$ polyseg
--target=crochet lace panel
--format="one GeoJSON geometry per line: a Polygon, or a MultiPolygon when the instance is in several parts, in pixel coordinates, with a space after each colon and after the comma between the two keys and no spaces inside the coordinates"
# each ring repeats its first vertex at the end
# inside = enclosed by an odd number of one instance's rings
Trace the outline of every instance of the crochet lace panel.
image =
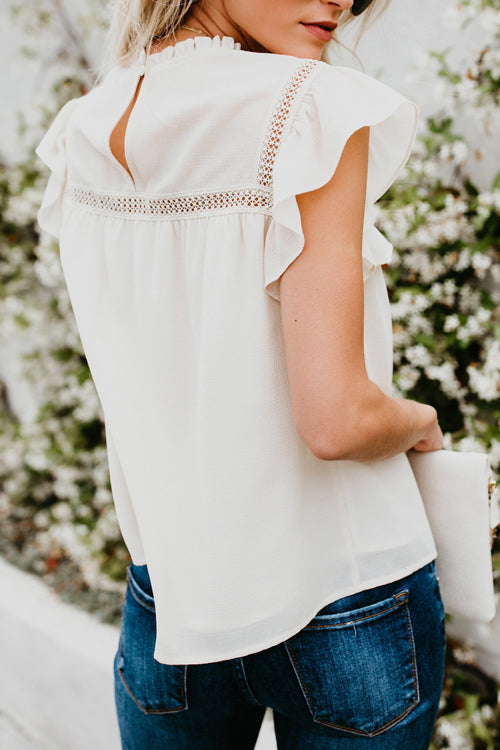
{"type": "Polygon", "coordinates": [[[247,211],[271,213],[273,202],[273,167],[286,125],[291,121],[299,91],[320,63],[315,60],[308,59],[299,63],[286,82],[279,96],[269,121],[261,147],[255,186],[234,188],[226,190],[191,193],[175,193],[151,195],[134,192],[114,192],[96,191],[69,181],[66,187],[65,194],[71,202],[80,205],[93,212],[117,215],[124,217],[149,219],[162,218],[198,217],[220,212],[224,213],[247,211]]]}
{"type": "Polygon", "coordinates": [[[270,197],[268,189],[258,188],[239,188],[228,190],[198,193],[174,194],[152,196],[138,193],[112,193],[93,191],[81,186],[70,184],[66,192],[72,202],[83,205],[88,209],[95,212],[148,219],[161,218],[179,218],[186,215],[201,216],[220,211],[224,213],[243,210],[267,212],[270,208],[270,197]]]}
{"type": "Polygon", "coordinates": [[[294,105],[298,99],[297,95],[300,89],[320,63],[315,60],[309,60],[299,64],[298,68],[293,72],[284,87],[278,99],[269,123],[262,147],[259,163],[257,180],[260,185],[272,188],[272,180],[274,164],[285,127],[290,120],[294,105]]]}

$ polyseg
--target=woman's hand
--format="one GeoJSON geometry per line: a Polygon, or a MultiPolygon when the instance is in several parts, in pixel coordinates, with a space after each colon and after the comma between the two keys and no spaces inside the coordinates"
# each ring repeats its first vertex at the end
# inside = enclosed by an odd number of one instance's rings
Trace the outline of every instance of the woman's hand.
{"type": "Polygon", "coordinates": [[[427,405],[421,405],[428,409],[433,409],[435,414],[435,418],[430,427],[427,435],[416,443],[412,448],[414,451],[425,452],[440,450],[443,448],[443,434],[439,425],[435,409],[427,405]]]}

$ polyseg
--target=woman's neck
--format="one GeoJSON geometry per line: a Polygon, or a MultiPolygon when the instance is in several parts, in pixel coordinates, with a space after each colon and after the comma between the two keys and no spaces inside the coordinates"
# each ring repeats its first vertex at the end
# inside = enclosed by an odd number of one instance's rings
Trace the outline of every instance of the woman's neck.
{"type": "MultiPolygon", "coordinates": [[[[208,12],[200,7],[196,9],[196,13],[189,14],[182,22],[181,26],[189,26],[203,32],[207,37],[232,37],[235,41],[240,43],[242,50],[261,52],[268,51],[257,42],[246,35],[227,18],[224,11],[217,8],[216,3],[213,3],[208,12]]],[[[166,47],[186,39],[199,37],[203,35],[183,28],[178,28],[175,33],[175,37],[172,35],[153,44],[151,48],[152,53],[160,51],[166,47]]]]}

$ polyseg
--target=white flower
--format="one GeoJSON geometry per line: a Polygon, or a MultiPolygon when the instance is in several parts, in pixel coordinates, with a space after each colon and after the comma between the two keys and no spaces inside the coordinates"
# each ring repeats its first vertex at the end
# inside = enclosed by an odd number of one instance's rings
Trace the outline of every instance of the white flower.
{"type": "Polygon", "coordinates": [[[455,95],[461,103],[466,104],[473,104],[476,98],[476,82],[468,78],[464,78],[454,86],[454,91],[455,95]]]}
{"type": "Polygon", "coordinates": [[[100,404],[93,381],[88,379],[79,387],[78,398],[79,403],[74,412],[75,419],[82,422],[90,422],[98,417],[100,409],[100,404]]]}
{"type": "Polygon", "coordinates": [[[102,536],[104,540],[116,538],[120,533],[115,509],[113,505],[108,505],[103,509],[101,514],[98,519],[96,527],[98,531],[102,536]]]}
{"type": "Polygon", "coordinates": [[[112,503],[113,499],[112,493],[104,487],[99,487],[96,491],[93,498],[93,503],[96,508],[102,508],[112,503]]]}
{"type": "Polygon", "coordinates": [[[72,466],[56,465],[53,470],[55,475],[55,479],[53,485],[54,491],[58,497],[77,501],[80,497],[80,490],[75,481],[80,478],[80,472],[72,466]]]}
{"type": "Polygon", "coordinates": [[[500,342],[496,340],[489,346],[484,363],[482,365],[469,365],[467,372],[469,376],[469,383],[471,390],[478,394],[480,398],[486,401],[494,400],[500,398],[500,342]]]}
{"type": "Polygon", "coordinates": [[[51,510],[52,514],[57,520],[62,521],[71,521],[73,518],[73,513],[70,507],[66,502],[60,502],[52,506],[51,510]]]}
{"type": "Polygon", "coordinates": [[[50,464],[45,453],[43,452],[39,452],[30,448],[26,454],[25,457],[26,464],[37,471],[42,472],[50,468],[50,464]]]}
{"type": "Polygon", "coordinates": [[[0,452],[0,468],[3,472],[8,473],[12,472],[12,470],[21,468],[23,461],[23,448],[20,442],[15,441],[3,446],[0,452]]]}
{"type": "Polygon", "coordinates": [[[450,160],[452,157],[451,143],[446,143],[441,146],[441,147],[439,151],[440,157],[445,160],[450,160]]]}
{"type": "Polygon", "coordinates": [[[484,253],[477,252],[472,254],[471,259],[471,264],[479,278],[483,278],[486,272],[490,267],[492,263],[492,259],[488,255],[484,253]]]}
{"type": "Polygon", "coordinates": [[[458,451],[484,452],[484,447],[480,440],[472,436],[468,436],[463,438],[457,443],[456,448],[458,451]]]}
{"type": "MultiPolygon", "coordinates": [[[[462,163],[466,161],[468,154],[468,149],[465,142],[461,140],[444,143],[440,148],[439,153],[440,157],[444,160],[454,161],[458,163],[462,163]]],[[[447,201],[453,203],[457,199],[450,193],[447,197],[447,201]]]]}
{"type": "Polygon", "coordinates": [[[481,323],[486,323],[490,321],[491,317],[491,311],[486,308],[482,307],[477,311],[476,316],[477,320],[481,323]]]}
{"type": "Polygon", "coordinates": [[[478,202],[479,206],[485,207],[489,209],[493,209],[500,212],[500,190],[497,189],[491,192],[488,191],[482,192],[478,195],[478,202]]]}
{"type": "Polygon", "coordinates": [[[453,314],[446,317],[445,322],[443,327],[445,332],[450,332],[455,330],[460,326],[460,321],[457,315],[453,314]]]}
{"type": "Polygon", "coordinates": [[[500,440],[494,438],[491,442],[490,447],[488,451],[489,456],[492,466],[500,466],[500,440]]]}
{"type": "Polygon", "coordinates": [[[472,647],[469,644],[463,643],[459,646],[453,648],[453,656],[459,663],[473,665],[477,664],[477,657],[476,653],[472,647]]]}
{"type": "Polygon", "coordinates": [[[419,379],[421,374],[419,370],[409,365],[402,365],[398,370],[398,375],[397,379],[399,388],[402,392],[408,392],[415,386],[419,379]]]}
{"type": "Polygon", "coordinates": [[[500,11],[492,7],[481,7],[478,19],[481,25],[487,32],[493,36],[498,34],[500,31],[500,11]]]}
{"type": "Polygon", "coordinates": [[[452,437],[450,433],[444,433],[443,436],[443,448],[447,450],[453,450],[454,446],[452,437]]]}
{"type": "Polygon", "coordinates": [[[453,142],[452,147],[452,154],[454,161],[460,164],[464,163],[468,156],[468,150],[467,146],[465,142],[460,140],[453,142]]]}
{"type": "Polygon", "coordinates": [[[439,365],[432,365],[426,369],[426,373],[429,378],[439,381],[442,389],[445,394],[451,398],[460,401],[464,398],[467,393],[467,389],[461,386],[455,375],[455,369],[453,363],[449,362],[444,362],[439,365]]]}
{"type": "Polygon", "coordinates": [[[474,744],[472,740],[464,736],[461,730],[460,726],[456,726],[448,718],[442,717],[437,721],[435,730],[437,740],[446,742],[445,747],[451,748],[454,750],[474,750],[474,744]]]}
{"type": "Polygon", "coordinates": [[[429,351],[421,343],[416,345],[408,348],[406,352],[406,356],[408,360],[413,366],[425,368],[431,364],[431,357],[429,351]]]}
{"type": "Polygon", "coordinates": [[[29,223],[33,220],[34,212],[34,206],[22,195],[14,195],[9,198],[8,204],[3,215],[4,221],[19,225],[25,225],[29,223]]]}
{"type": "Polygon", "coordinates": [[[417,314],[410,316],[410,317],[407,323],[407,332],[413,335],[423,332],[433,336],[433,327],[430,320],[423,316],[424,315],[417,314]]]}
{"type": "Polygon", "coordinates": [[[480,290],[473,289],[469,286],[465,286],[460,289],[458,302],[460,312],[467,313],[473,312],[474,313],[480,308],[481,298],[480,290]]]}
{"type": "Polygon", "coordinates": [[[479,711],[482,721],[488,722],[493,720],[494,716],[494,712],[492,707],[488,704],[483,704],[479,709],[479,711]]]}

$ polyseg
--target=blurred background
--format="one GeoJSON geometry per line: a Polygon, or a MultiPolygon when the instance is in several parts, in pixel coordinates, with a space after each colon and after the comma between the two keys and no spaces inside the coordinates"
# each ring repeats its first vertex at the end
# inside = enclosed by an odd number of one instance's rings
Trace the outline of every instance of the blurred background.
{"type": "MultiPolygon", "coordinates": [[[[5,674],[0,693],[0,744],[4,750],[72,750],[120,747],[113,710],[111,663],[116,647],[128,556],[117,524],[109,481],[102,411],[88,369],[67,296],[56,243],[38,229],[36,214],[49,175],[33,151],[62,104],[92,89],[104,51],[108,4],[101,0],[2,0],[0,34],[2,117],[0,121],[0,573],[0,657],[5,674]]],[[[395,356],[394,393],[433,404],[437,408],[448,448],[487,452],[498,479],[500,462],[500,0],[394,0],[387,13],[365,32],[355,55],[333,44],[329,62],[364,70],[417,102],[420,109],[419,133],[413,153],[398,181],[377,204],[377,225],[394,246],[392,262],[385,270],[392,307],[395,356]]],[[[432,749],[500,749],[500,621],[487,626],[447,618],[448,646],[446,676],[432,749]]],[[[273,748],[272,729],[267,716],[258,748],[273,748]]],[[[360,24],[353,24],[338,37],[352,49],[360,24]]],[[[495,577],[500,569],[500,547],[492,548],[495,577]]]]}

